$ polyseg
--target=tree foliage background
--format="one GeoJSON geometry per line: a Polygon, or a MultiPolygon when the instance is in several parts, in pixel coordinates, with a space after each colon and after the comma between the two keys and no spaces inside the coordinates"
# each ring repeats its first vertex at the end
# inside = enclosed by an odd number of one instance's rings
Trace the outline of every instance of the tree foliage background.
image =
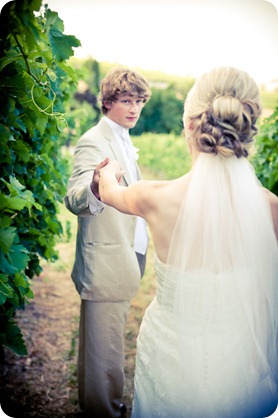
{"type": "Polygon", "coordinates": [[[256,139],[256,153],[254,157],[253,161],[257,175],[263,185],[274,193],[278,196],[278,104],[273,112],[271,116],[264,120],[260,126],[258,135],[256,139]]]}
{"type": "Polygon", "coordinates": [[[65,113],[68,100],[76,88],[77,79],[74,70],[66,62],[73,53],[73,47],[79,46],[80,42],[73,36],[65,35],[63,23],[57,13],[41,5],[41,0],[15,0],[6,4],[1,11],[0,20],[0,93],[1,97],[0,112],[0,164],[1,168],[0,185],[0,346],[6,345],[19,354],[26,354],[26,348],[20,331],[15,322],[16,309],[22,309],[33,295],[30,285],[30,279],[41,271],[40,259],[53,260],[58,256],[55,250],[55,237],[63,232],[57,216],[58,212],[58,203],[63,199],[68,175],[67,163],[61,154],[61,147],[68,137],[61,131],[66,127],[65,113]]]}

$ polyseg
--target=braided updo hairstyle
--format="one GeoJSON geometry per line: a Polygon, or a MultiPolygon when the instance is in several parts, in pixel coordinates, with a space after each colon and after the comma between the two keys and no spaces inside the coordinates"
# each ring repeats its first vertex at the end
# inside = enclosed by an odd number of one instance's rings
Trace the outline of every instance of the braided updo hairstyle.
{"type": "Polygon", "coordinates": [[[258,87],[254,81],[246,72],[228,67],[221,67],[203,75],[195,84],[188,94],[185,102],[183,119],[186,133],[194,139],[197,148],[200,152],[218,154],[227,157],[235,155],[239,158],[248,156],[248,151],[253,141],[253,137],[257,132],[256,122],[261,113],[259,93],[258,87]],[[189,132],[188,128],[190,121],[192,127],[189,132]]]}

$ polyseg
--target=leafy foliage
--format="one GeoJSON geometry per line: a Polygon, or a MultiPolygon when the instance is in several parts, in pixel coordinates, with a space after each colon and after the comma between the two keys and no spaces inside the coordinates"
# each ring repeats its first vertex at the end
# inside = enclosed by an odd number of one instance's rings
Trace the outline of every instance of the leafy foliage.
{"type": "Polygon", "coordinates": [[[142,72],[146,77],[149,80],[152,93],[151,99],[144,108],[138,122],[132,132],[133,135],[140,135],[144,132],[163,133],[172,133],[178,135],[180,135],[183,129],[182,115],[183,115],[184,102],[188,92],[193,85],[194,79],[183,77],[166,76],[163,80],[161,72],[157,74],[160,78],[155,81],[154,77],[156,73],[152,74],[148,71],[146,75],[142,72]]]}
{"type": "Polygon", "coordinates": [[[260,125],[259,134],[256,140],[256,153],[253,159],[253,162],[255,167],[256,173],[263,185],[277,195],[278,195],[278,108],[277,106],[273,113],[269,118],[265,119],[261,126],[260,125]]]}
{"type": "Polygon", "coordinates": [[[64,114],[65,106],[76,85],[77,80],[74,70],[65,62],[73,53],[73,47],[79,46],[80,42],[73,36],[63,34],[63,23],[58,14],[45,7],[41,10],[41,0],[15,0],[8,3],[3,7],[0,17],[0,92],[1,96],[0,119],[0,135],[1,139],[0,156],[1,171],[0,180],[0,344],[8,346],[19,354],[26,354],[26,348],[20,330],[16,325],[15,314],[17,309],[22,309],[33,295],[30,285],[30,279],[41,271],[40,261],[41,257],[51,261],[56,259],[55,240],[56,236],[62,234],[62,228],[57,216],[58,204],[64,195],[67,173],[67,163],[61,156],[60,150],[67,134],[61,131],[67,126],[64,114]]]}
{"type": "Polygon", "coordinates": [[[143,109],[141,116],[135,127],[131,131],[133,135],[139,135],[143,132],[164,133],[171,133],[180,134],[183,128],[182,119],[184,101],[184,97],[172,85],[165,88],[152,88],[152,96],[150,100],[143,109]]]}
{"type": "Polygon", "coordinates": [[[71,63],[73,66],[80,81],[79,83],[77,92],[69,99],[70,112],[67,119],[68,125],[68,132],[67,145],[74,145],[82,134],[90,128],[96,123],[97,123],[101,115],[101,111],[98,102],[98,97],[100,82],[100,72],[99,63],[95,60],[91,59],[83,60],[72,58],[71,63]]]}

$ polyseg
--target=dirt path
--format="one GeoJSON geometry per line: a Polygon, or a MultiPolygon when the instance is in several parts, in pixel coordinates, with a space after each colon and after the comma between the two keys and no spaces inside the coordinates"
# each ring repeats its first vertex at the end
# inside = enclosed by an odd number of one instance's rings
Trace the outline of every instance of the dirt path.
{"type": "MultiPolygon", "coordinates": [[[[19,418],[72,418],[78,416],[77,403],[77,389],[76,368],[78,341],[79,297],[70,278],[70,273],[74,255],[74,239],[69,243],[59,243],[58,248],[61,258],[54,264],[50,265],[44,264],[43,274],[33,280],[32,285],[35,297],[24,311],[18,312],[18,322],[25,337],[28,352],[28,356],[20,357],[5,349],[6,361],[0,371],[0,401],[3,411],[9,416],[19,418]]],[[[152,247],[149,252],[147,270],[137,297],[133,300],[126,331],[126,386],[124,400],[128,409],[127,418],[130,416],[133,392],[133,381],[136,346],[136,338],[144,310],[152,298],[154,290],[154,280],[152,270],[152,247]]]]}

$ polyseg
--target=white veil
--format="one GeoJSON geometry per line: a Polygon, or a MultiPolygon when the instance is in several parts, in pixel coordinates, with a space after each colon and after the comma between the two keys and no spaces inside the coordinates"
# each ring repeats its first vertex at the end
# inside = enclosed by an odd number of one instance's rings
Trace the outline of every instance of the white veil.
{"type": "MultiPolygon", "coordinates": [[[[277,352],[278,308],[278,248],[269,205],[252,167],[246,158],[226,157],[219,155],[200,153],[193,168],[189,188],[183,201],[171,241],[167,263],[169,269],[162,290],[162,300],[170,309],[175,317],[180,360],[180,379],[185,386],[188,378],[191,389],[196,384],[196,411],[202,412],[202,408],[206,407],[206,417],[214,416],[216,409],[221,416],[260,418],[272,414],[277,404],[277,377],[278,373],[277,352]],[[192,368],[196,368],[196,383],[192,378],[192,368]],[[191,348],[196,343],[195,352],[191,348]],[[227,415],[228,409],[231,415],[227,415]]],[[[189,402],[184,393],[185,402],[189,402]]]]}

